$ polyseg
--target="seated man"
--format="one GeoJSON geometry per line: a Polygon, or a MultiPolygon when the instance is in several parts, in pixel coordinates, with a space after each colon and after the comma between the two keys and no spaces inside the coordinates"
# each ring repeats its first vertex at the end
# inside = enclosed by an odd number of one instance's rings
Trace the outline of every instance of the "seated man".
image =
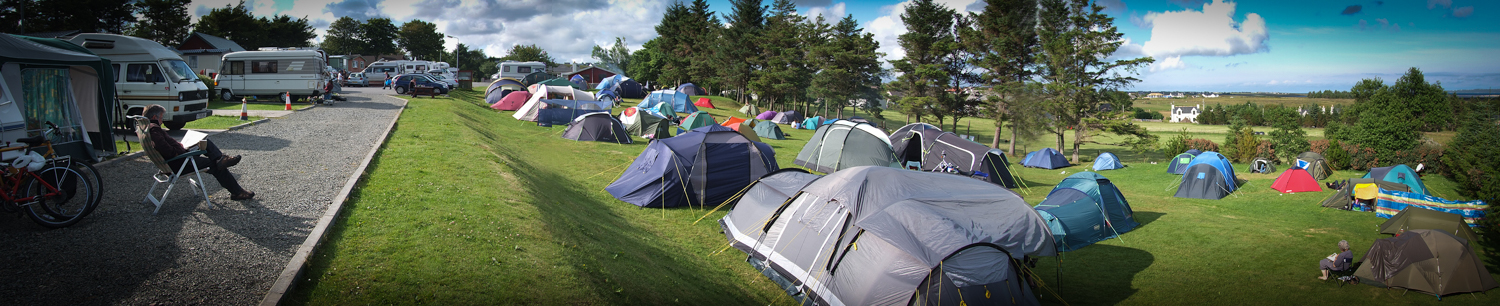
{"type": "Polygon", "coordinates": [[[1344,263],[1344,259],[1351,258],[1353,257],[1349,244],[1346,240],[1341,240],[1338,244],[1340,252],[1330,256],[1331,258],[1325,258],[1320,261],[1320,268],[1322,275],[1318,278],[1321,280],[1327,280],[1329,276],[1330,270],[1335,270],[1342,271],[1350,268],[1344,263]]]}
{"type": "MultiPolygon", "coordinates": [[[[199,167],[207,166],[211,170],[207,172],[212,174],[222,187],[231,192],[231,200],[247,200],[253,198],[255,193],[242,188],[234,177],[227,169],[239,163],[241,156],[237,155],[228,157],[224,156],[217,146],[207,138],[194,147],[206,150],[206,154],[193,157],[199,167]]],[[[148,106],[142,114],[152,122],[148,131],[157,152],[166,158],[172,158],[190,151],[179,142],[166,133],[161,127],[161,121],[165,111],[163,106],[154,104],[148,106]]],[[[170,166],[174,169],[179,169],[186,160],[180,159],[171,162],[170,166]]],[[[191,169],[195,171],[200,169],[191,169]]]]}

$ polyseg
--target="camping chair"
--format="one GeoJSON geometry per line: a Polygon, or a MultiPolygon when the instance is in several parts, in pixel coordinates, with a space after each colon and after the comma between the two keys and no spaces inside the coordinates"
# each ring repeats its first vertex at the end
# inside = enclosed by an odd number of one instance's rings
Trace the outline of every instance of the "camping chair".
{"type": "Polygon", "coordinates": [[[152,175],[154,182],[142,202],[148,202],[154,205],[153,215],[157,213],[177,181],[189,166],[195,169],[194,173],[197,177],[197,181],[190,177],[186,179],[200,191],[209,207],[213,207],[212,203],[208,198],[201,173],[195,170],[200,169],[194,158],[207,152],[203,150],[193,150],[168,159],[163,157],[155,148],[149,134],[150,121],[144,116],[128,116],[134,121],[135,131],[143,150],[157,168],[158,172],[152,175]],[[161,183],[166,183],[167,187],[162,196],[158,198],[154,196],[154,191],[161,183]],[[174,171],[170,166],[170,162],[180,159],[185,159],[180,167],[174,171]]]}
{"type": "Polygon", "coordinates": [[[1342,265],[1346,268],[1342,270],[1330,270],[1329,280],[1337,281],[1340,287],[1347,283],[1351,283],[1358,280],[1353,275],[1356,269],[1355,264],[1352,257],[1342,259],[1342,265]],[[1347,280],[1343,278],[1351,278],[1347,280]]]}

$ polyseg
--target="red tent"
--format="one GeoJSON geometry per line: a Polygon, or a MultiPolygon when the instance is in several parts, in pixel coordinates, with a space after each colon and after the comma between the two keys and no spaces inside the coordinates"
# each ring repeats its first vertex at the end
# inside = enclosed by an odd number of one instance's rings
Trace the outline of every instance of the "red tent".
{"type": "Polygon", "coordinates": [[[512,111],[517,110],[523,106],[531,97],[530,93],[526,91],[515,91],[508,94],[495,104],[491,106],[491,109],[512,111]]]}
{"type": "Polygon", "coordinates": [[[1321,187],[1316,179],[1309,174],[1306,170],[1294,167],[1283,172],[1273,183],[1271,187],[1276,190],[1283,193],[1307,192],[1322,191],[1321,187]]]}
{"type": "Polygon", "coordinates": [[[708,98],[698,98],[694,104],[695,106],[702,107],[711,108],[715,108],[714,106],[708,98]]]}

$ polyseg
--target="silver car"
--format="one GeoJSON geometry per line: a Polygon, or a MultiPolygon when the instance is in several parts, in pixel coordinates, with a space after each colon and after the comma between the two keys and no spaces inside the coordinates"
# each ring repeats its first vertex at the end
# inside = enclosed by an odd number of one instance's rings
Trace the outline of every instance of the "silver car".
{"type": "Polygon", "coordinates": [[[353,73],[349,73],[345,80],[344,79],[345,86],[359,86],[363,87],[368,86],[367,79],[363,72],[355,72],[353,73]]]}

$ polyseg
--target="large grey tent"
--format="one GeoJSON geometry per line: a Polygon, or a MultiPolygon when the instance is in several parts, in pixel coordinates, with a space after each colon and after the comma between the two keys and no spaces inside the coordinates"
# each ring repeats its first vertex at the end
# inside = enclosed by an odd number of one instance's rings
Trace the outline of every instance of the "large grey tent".
{"type": "Polygon", "coordinates": [[[820,172],[829,173],[844,169],[860,166],[893,166],[898,165],[888,135],[869,123],[857,123],[845,120],[838,120],[833,123],[819,127],[795,159],[794,163],[820,172]]]}
{"type": "Polygon", "coordinates": [[[1019,196],[1003,187],[959,176],[882,167],[854,167],[822,177],[784,171],[766,177],[749,188],[730,213],[720,220],[724,232],[733,246],[749,254],[748,262],[805,304],[832,305],[960,304],[975,305],[1000,304],[1037,304],[1027,279],[1021,276],[1022,260],[1027,256],[1056,256],[1055,241],[1045,222],[1019,196]]]}
{"type": "Polygon", "coordinates": [[[115,141],[111,138],[110,127],[121,114],[114,81],[115,70],[108,59],[101,58],[82,46],[56,39],[0,34],[0,81],[6,89],[0,89],[0,122],[7,132],[1,133],[7,141],[29,136],[26,132],[45,129],[44,122],[50,121],[59,126],[58,134],[51,138],[56,153],[92,163],[98,152],[112,153],[116,151],[115,141]]]}
{"type": "Polygon", "coordinates": [[[585,114],[574,119],[567,127],[561,136],[566,139],[585,141],[593,141],[610,142],[626,144],[632,143],[632,139],[621,123],[613,117],[607,112],[599,112],[585,114]]]}
{"type": "Polygon", "coordinates": [[[734,130],[718,125],[709,125],[671,138],[652,141],[647,147],[617,179],[604,189],[621,201],[644,207],[673,207],[693,205],[716,205],[728,200],[762,176],[778,169],[773,147],[764,143],[750,141],[734,130]]]}
{"type": "Polygon", "coordinates": [[[1363,264],[1353,273],[1361,282],[1379,287],[1397,287],[1432,294],[1439,297],[1450,294],[1485,291],[1498,287],[1496,282],[1479,257],[1475,255],[1470,245],[1472,241],[1458,237],[1444,231],[1426,229],[1409,230],[1400,236],[1376,240],[1361,260],[1363,264]]]}
{"type": "Polygon", "coordinates": [[[955,167],[959,175],[979,177],[987,181],[1009,188],[1016,188],[1018,180],[1014,177],[1007,159],[1002,151],[965,139],[951,132],[946,132],[935,126],[924,123],[913,123],[902,127],[889,136],[893,151],[901,166],[911,162],[918,163],[923,171],[933,171],[946,163],[955,167]]]}

